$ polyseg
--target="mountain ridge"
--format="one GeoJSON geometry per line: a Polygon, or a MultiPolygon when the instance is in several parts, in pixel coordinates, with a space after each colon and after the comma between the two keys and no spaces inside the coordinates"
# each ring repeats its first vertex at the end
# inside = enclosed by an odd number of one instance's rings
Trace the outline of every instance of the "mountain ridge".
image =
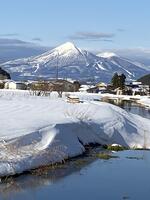
{"type": "Polygon", "coordinates": [[[59,72],[59,78],[69,78],[77,80],[83,80],[100,81],[109,82],[114,72],[123,73],[126,75],[128,79],[136,79],[141,76],[149,72],[150,71],[145,69],[147,68],[143,68],[124,58],[122,58],[113,53],[112,52],[104,56],[98,56],[88,51],[80,49],[70,42],[67,42],[53,49],[41,54],[37,56],[32,56],[27,58],[19,59],[13,61],[9,61],[0,65],[10,73],[12,78],[16,80],[25,79],[35,79],[39,77],[45,79],[56,78],[56,69],[58,66],[59,72]]]}

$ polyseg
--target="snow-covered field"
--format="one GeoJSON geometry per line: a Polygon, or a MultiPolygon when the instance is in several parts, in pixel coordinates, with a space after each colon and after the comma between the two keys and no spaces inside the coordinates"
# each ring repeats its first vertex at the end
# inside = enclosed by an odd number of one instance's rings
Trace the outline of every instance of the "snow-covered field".
{"type": "MultiPolygon", "coordinates": [[[[85,150],[84,145],[91,143],[107,144],[116,143],[126,146],[133,147],[143,147],[150,148],[150,125],[149,120],[136,115],[127,113],[126,111],[116,106],[104,102],[92,101],[92,96],[84,93],[80,95],[84,103],[72,104],[66,102],[65,98],[59,99],[56,94],[52,95],[49,97],[42,97],[30,96],[29,92],[18,91],[0,90],[0,176],[20,173],[27,170],[52,163],[63,161],[65,159],[82,154],[85,150]]],[[[93,99],[99,99],[101,95],[94,95],[93,99]]]]}

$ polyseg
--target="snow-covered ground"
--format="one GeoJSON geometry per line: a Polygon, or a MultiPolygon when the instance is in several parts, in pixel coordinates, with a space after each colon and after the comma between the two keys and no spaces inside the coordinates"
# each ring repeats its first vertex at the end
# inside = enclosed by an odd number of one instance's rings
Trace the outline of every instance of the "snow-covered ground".
{"type": "Polygon", "coordinates": [[[145,147],[150,148],[150,125],[149,120],[136,115],[127,113],[126,111],[116,106],[106,103],[91,100],[96,98],[99,99],[101,95],[96,95],[92,97],[92,94],[80,94],[80,97],[82,97],[83,103],[72,104],[66,102],[65,97],[61,99],[57,98],[56,92],[50,97],[44,97],[30,96],[29,92],[18,91],[0,90],[0,176],[20,173],[27,170],[52,163],[63,161],[65,159],[82,154],[85,150],[84,145],[91,143],[107,144],[116,143],[126,146],[133,147],[145,147]]]}

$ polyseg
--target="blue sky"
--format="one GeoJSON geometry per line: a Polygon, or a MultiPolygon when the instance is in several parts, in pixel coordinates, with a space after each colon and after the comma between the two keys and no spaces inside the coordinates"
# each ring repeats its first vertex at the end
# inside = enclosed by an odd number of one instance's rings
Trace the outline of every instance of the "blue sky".
{"type": "Polygon", "coordinates": [[[68,41],[72,41],[79,47],[93,50],[106,49],[110,49],[145,48],[149,48],[150,44],[150,1],[148,0],[0,0],[0,38],[4,38],[21,39],[21,40],[35,42],[47,46],[55,46],[68,41]]]}

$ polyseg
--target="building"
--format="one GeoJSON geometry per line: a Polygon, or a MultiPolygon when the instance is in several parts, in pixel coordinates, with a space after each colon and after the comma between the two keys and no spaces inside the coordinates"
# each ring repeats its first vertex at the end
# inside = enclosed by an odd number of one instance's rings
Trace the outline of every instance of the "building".
{"type": "Polygon", "coordinates": [[[96,86],[90,88],[86,91],[89,93],[98,93],[99,92],[99,88],[96,86]]]}
{"type": "Polygon", "coordinates": [[[143,83],[141,82],[134,81],[128,84],[126,84],[126,87],[130,89],[132,91],[132,95],[149,95],[150,91],[150,86],[148,85],[141,84],[143,83]]]}
{"type": "Polygon", "coordinates": [[[62,91],[65,92],[74,92],[78,91],[76,85],[78,84],[75,84],[66,80],[60,79],[56,80],[50,82],[54,84],[54,86],[62,88],[62,91]]]}
{"type": "Polygon", "coordinates": [[[105,92],[107,88],[107,84],[106,84],[102,82],[98,83],[97,82],[96,86],[99,90],[99,92],[105,92]]]}
{"type": "Polygon", "coordinates": [[[79,89],[80,92],[88,92],[86,91],[92,87],[93,87],[95,86],[87,85],[81,85],[79,89]]]}
{"type": "Polygon", "coordinates": [[[22,82],[8,81],[4,84],[4,88],[7,89],[12,89],[16,90],[14,89],[22,90],[26,90],[27,89],[27,85],[26,84],[22,82]]]}
{"type": "Polygon", "coordinates": [[[100,89],[103,88],[107,89],[106,88],[107,86],[108,85],[103,82],[100,82],[95,85],[100,89]]]}

